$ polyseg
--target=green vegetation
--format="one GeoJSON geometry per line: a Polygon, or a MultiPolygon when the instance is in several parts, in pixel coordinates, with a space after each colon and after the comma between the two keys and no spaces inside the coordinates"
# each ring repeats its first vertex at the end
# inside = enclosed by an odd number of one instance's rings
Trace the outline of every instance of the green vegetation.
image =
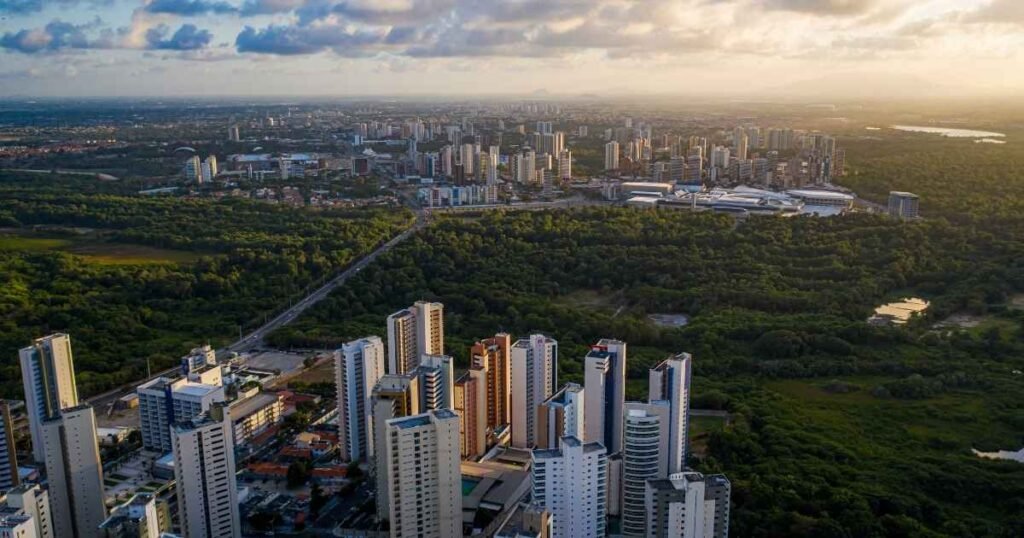
{"type": "Polygon", "coordinates": [[[61,176],[52,182],[0,175],[0,225],[7,229],[0,244],[0,361],[0,396],[16,398],[21,394],[17,352],[34,338],[59,330],[71,333],[74,343],[79,392],[87,396],[142,377],[149,361],[154,370],[166,368],[192,346],[207,342],[222,344],[243,329],[253,328],[288,302],[392,236],[411,222],[412,214],[399,210],[306,211],[242,200],[218,202],[203,199],[145,198],[93,191],[96,180],[61,176]]]}
{"type": "Polygon", "coordinates": [[[938,218],[906,224],[877,216],[855,215],[839,219],[757,217],[739,225],[721,215],[605,209],[575,211],[486,214],[476,220],[443,219],[377,261],[294,324],[271,335],[279,345],[334,346],[347,339],[383,332],[385,315],[422,297],[445,302],[447,350],[465,366],[470,342],[500,330],[522,335],[539,330],[559,339],[561,381],[581,381],[581,361],[587,345],[601,337],[618,337],[630,343],[628,398],[644,397],[646,370],[669,353],[687,350],[695,355],[694,407],[729,410],[731,424],[695,420],[693,452],[697,469],[727,472],[734,484],[733,536],[1012,536],[1023,531],[1024,466],[974,459],[969,449],[1020,448],[1024,426],[1024,406],[1018,398],[1024,379],[1010,372],[1024,367],[1024,314],[1002,306],[1024,281],[1024,245],[973,227],[955,225],[938,218]],[[869,326],[865,321],[878,303],[908,291],[932,301],[931,311],[904,329],[869,326]],[[1000,331],[930,331],[932,322],[966,309],[1000,320],[1000,331]],[[685,328],[657,327],[646,316],[658,312],[685,312],[693,317],[685,328]]]}

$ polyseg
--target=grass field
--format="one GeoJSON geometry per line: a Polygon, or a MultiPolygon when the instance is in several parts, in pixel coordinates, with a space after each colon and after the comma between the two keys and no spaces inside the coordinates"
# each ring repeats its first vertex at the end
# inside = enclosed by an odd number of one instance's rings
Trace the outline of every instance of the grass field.
{"type": "Polygon", "coordinates": [[[139,245],[107,242],[90,235],[79,237],[49,237],[19,232],[0,235],[0,251],[17,251],[26,252],[61,251],[76,255],[91,263],[103,265],[139,265],[188,263],[196,260],[199,256],[194,253],[139,245]]]}

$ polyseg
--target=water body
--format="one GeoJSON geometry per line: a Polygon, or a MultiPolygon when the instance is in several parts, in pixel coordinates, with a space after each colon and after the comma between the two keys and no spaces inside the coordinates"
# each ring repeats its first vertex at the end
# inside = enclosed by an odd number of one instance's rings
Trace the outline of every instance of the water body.
{"type": "Polygon", "coordinates": [[[1015,452],[1002,450],[994,452],[982,452],[972,448],[972,451],[976,456],[988,459],[995,459],[1016,461],[1024,464],[1024,447],[1020,450],[1015,452]]]}
{"type": "Polygon", "coordinates": [[[1001,140],[989,138],[984,138],[982,139],[978,139],[973,142],[977,143],[1002,144],[1006,144],[1006,140],[1001,140]]]}
{"type": "Polygon", "coordinates": [[[916,132],[940,135],[953,138],[1001,138],[1007,136],[1002,133],[965,129],[937,127],[912,126],[902,125],[894,125],[890,128],[897,130],[909,132],[916,132]]]}

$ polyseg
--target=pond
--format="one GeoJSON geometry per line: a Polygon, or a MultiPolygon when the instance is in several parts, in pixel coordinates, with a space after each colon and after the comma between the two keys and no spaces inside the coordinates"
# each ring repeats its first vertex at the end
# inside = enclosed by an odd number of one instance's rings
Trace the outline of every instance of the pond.
{"type": "Polygon", "coordinates": [[[1001,133],[976,130],[952,128],[938,127],[911,126],[905,125],[893,125],[891,128],[902,131],[935,134],[953,138],[998,138],[1005,137],[1005,134],[1001,133]]]}
{"type": "Polygon", "coordinates": [[[1020,450],[1015,452],[1003,450],[992,452],[982,452],[972,448],[972,452],[977,456],[983,458],[990,459],[1009,460],[1024,463],[1024,447],[1020,450]]]}
{"type": "Polygon", "coordinates": [[[686,326],[689,321],[689,316],[684,314],[651,314],[647,316],[654,324],[660,327],[664,327],[677,328],[686,326]]]}

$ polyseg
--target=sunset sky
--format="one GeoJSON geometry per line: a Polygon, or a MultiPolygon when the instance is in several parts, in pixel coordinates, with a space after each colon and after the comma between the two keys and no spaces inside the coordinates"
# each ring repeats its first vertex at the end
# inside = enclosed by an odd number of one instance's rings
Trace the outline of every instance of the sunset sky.
{"type": "Polygon", "coordinates": [[[0,95],[47,96],[250,95],[474,95],[525,94],[541,90],[556,94],[661,94],[739,96],[1006,96],[1024,90],[1024,0],[0,0],[0,95]]]}

